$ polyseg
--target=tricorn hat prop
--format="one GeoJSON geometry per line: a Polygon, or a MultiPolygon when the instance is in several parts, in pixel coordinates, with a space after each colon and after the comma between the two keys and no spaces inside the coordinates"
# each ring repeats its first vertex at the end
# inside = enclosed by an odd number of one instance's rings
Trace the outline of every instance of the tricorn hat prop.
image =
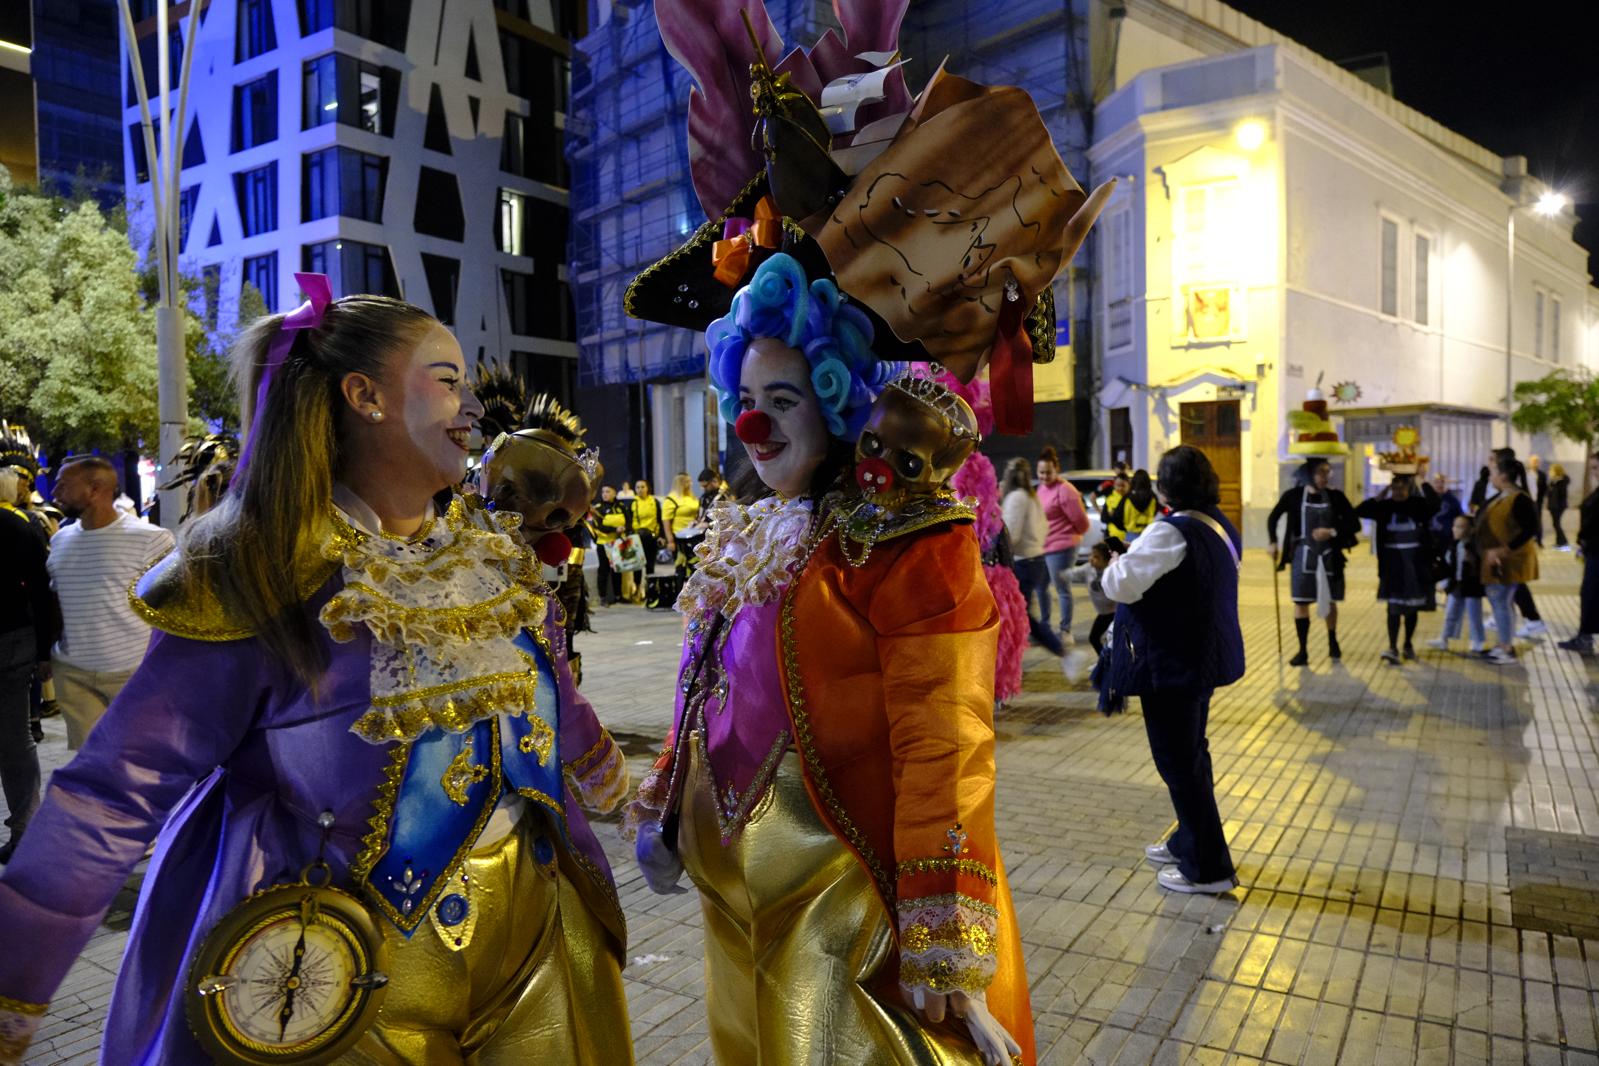
{"type": "Polygon", "coordinates": [[[726,312],[732,298],[702,280],[719,275],[721,287],[736,290],[741,277],[727,255],[743,242],[745,276],[773,251],[802,248],[801,233],[814,240],[839,288],[882,325],[875,345],[882,357],[937,361],[965,382],[990,363],[999,432],[1027,433],[1032,421],[1031,363],[1053,359],[1055,328],[1052,282],[1075,254],[1113,189],[1110,183],[1086,195],[1068,173],[1031,98],[1020,88],[983,86],[938,69],[915,100],[907,100],[896,39],[907,1],[835,0],[844,41],[829,31],[813,49],[782,53],[782,44],[760,0],[656,0],[657,20],[668,49],[696,79],[689,106],[690,170],[698,197],[710,220],[685,245],[642,273],[628,292],[626,310],[635,317],[698,329],[726,312]]]}

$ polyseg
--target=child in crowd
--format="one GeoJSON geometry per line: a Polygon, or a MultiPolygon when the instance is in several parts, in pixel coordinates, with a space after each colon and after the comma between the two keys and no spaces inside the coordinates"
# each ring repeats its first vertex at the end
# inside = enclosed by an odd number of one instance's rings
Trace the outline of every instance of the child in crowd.
{"type": "Polygon", "coordinates": [[[1103,591],[1102,578],[1113,557],[1126,551],[1126,544],[1116,537],[1110,536],[1092,546],[1089,562],[1094,573],[1089,582],[1089,597],[1097,614],[1088,637],[1095,654],[1101,653],[1105,633],[1110,627],[1115,615],[1116,605],[1103,591]]]}
{"type": "Polygon", "coordinates": [[[1428,642],[1428,647],[1447,651],[1450,641],[1460,634],[1463,614],[1470,622],[1470,651],[1474,654],[1481,654],[1486,649],[1482,607],[1485,591],[1481,578],[1481,562],[1473,538],[1474,523],[1470,516],[1462,514],[1455,518],[1452,525],[1453,539],[1442,555],[1447,596],[1443,630],[1439,637],[1428,642]]]}

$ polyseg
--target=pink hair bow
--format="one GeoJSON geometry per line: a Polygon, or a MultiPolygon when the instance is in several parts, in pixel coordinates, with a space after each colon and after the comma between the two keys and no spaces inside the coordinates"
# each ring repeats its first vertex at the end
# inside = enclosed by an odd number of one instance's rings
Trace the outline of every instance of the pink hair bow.
{"type": "Polygon", "coordinates": [[[237,481],[247,465],[257,440],[266,402],[275,373],[287,358],[299,331],[317,328],[322,324],[326,309],[334,300],[327,275],[316,273],[297,273],[293,276],[307,299],[298,308],[286,315],[269,345],[264,368],[256,391],[251,419],[251,428],[241,452],[233,481],[237,481]]]}

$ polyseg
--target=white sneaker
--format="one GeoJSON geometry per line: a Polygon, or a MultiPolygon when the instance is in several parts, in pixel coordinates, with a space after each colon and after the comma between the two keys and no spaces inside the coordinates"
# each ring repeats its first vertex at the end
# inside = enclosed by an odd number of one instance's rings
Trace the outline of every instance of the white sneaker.
{"type": "Polygon", "coordinates": [[[1469,652],[1474,655],[1480,655],[1484,653],[1485,649],[1483,644],[1476,642],[1471,642],[1468,648],[1469,652]]]}
{"type": "Polygon", "coordinates": [[[1545,635],[1548,631],[1547,624],[1541,620],[1536,621],[1527,621],[1517,630],[1516,635],[1522,638],[1530,638],[1545,635]]]}
{"type": "Polygon", "coordinates": [[[1517,659],[1515,653],[1500,646],[1496,646],[1487,654],[1488,661],[1501,665],[1507,665],[1516,663],[1517,659]]]}
{"type": "Polygon", "coordinates": [[[1153,864],[1163,867],[1174,864],[1176,860],[1169,851],[1165,842],[1146,846],[1144,850],[1145,860],[1153,864]]]}
{"type": "Polygon", "coordinates": [[[1496,619],[1490,615],[1484,619],[1484,629],[1490,631],[1496,630],[1496,619]]]}
{"type": "Polygon", "coordinates": [[[1207,894],[1218,895],[1231,891],[1236,885],[1234,880],[1230,879],[1200,883],[1192,882],[1185,877],[1177,866],[1173,865],[1161,869],[1157,877],[1157,882],[1161,888],[1175,892],[1191,894],[1207,894]]]}
{"type": "Polygon", "coordinates": [[[1449,640],[1440,636],[1439,638],[1430,639],[1425,642],[1426,646],[1433,649],[1447,651],[1449,646],[1449,640]]]}

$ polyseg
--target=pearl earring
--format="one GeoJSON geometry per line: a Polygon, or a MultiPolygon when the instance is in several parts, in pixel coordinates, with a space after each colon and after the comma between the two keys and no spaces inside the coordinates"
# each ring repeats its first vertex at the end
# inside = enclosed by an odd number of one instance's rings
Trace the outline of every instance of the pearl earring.
{"type": "Polygon", "coordinates": [[[383,417],[383,413],[379,410],[374,410],[370,413],[370,417],[373,422],[381,421],[383,417]]]}

